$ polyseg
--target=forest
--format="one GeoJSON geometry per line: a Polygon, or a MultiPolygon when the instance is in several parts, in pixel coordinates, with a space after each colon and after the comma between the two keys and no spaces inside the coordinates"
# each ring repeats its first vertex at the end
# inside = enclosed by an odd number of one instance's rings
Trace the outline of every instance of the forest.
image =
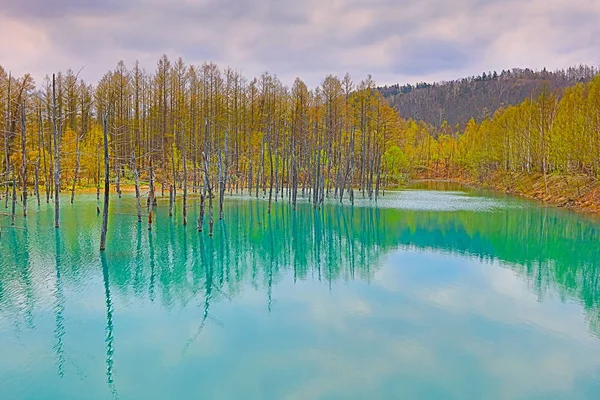
{"type": "MultiPolygon", "coordinates": [[[[600,79],[593,68],[574,68],[560,73],[545,73],[547,77],[563,77],[544,80],[540,89],[532,89],[525,100],[516,105],[499,105],[496,111],[479,120],[473,115],[464,128],[444,121],[438,126],[421,119],[406,118],[389,103],[370,75],[356,84],[350,77],[326,76],[318,87],[311,89],[298,77],[289,88],[274,74],[266,73],[249,80],[238,71],[208,63],[199,66],[186,64],[181,58],[174,62],[162,55],[153,72],[144,71],[137,62],[130,69],[121,61],[95,84],[82,81],[74,70],[53,74],[37,84],[29,74],[17,78],[0,67],[0,124],[3,134],[2,170],[0,191],[5,209],[0,215],[15,223],[15,218],[26,215],[30,203],[55,202],[55,227],[60,227],[60,192],[67,192],[72,203],[78,190],[95,190],[98,200],[104,194],[104,218],[107,214],[110,187],[119,198],[125,188],[135,189],[138,221],[148,218],[148,229],[152,229],[152,212],[157,196],[169,196],[169,214],[176,212],[176,198],[182,199],[183,224],[187,224],[188,196],[200,197],[200,211],[196,227],[202,232],[207,218],[211,235],[215,216],[222,219],[225,194],[245,192],[271,201],[286,200],[295,208],[298,200],[310,201],[316,209],[328,198],[353,202],[356,195],[376,200],[388,188],[394,188],[413,178],[471,179],[481,182],[502,172],[513,179],[538,174],[544,178],[545,191],[549,192],[548,176],[584,176],[594,181],[600,176],[600,79]],[[574,84],[562,90],[565,82],[574,84]]],[[[464,85],[501,82],[509,76],[529,76],[527,70],[464,80],[464,85]]],[[[396,88],[402,97],[440,86],[422,84],[415,88],[396,88]]]]}
{"type": "Polygon", "coordinates": [[[125,184],[134,185],[138,204],[138,220],[142,220],[142,196],[147,193],[148,223],[151,229],[152,210],[157,194],[169,196],[171,215],[178,195],[183,199],[184,225],[186,221],[187,198],[190,193],[201,197],[201,211],[197,226],[199,231],[204,227],[205,199],[211,234],[213,223],[213,199],[218,200],[218,215],[222,218],[223,199],[227,190],[237,193],[244,189],[271,202],[285,196],[295,207],[298,197],[308,198],[316,208],[328,197],[353,201],[355,189],[368,198],[377,198],[386,179],[386,152],[398,138],[402,121],[378,92],[370,76],[356,85],[347,74],[343,79],[329,75],[312,91],[298,78],[289,89],[274,75],[266,73],[250,81],[231,68],[221,69],[210,62],[200,66],[186,65],[182,59],[172,62],[164,55],[158,62],[154,74],[142,70],[137,63],[130,69],[121,61],[93,86],[80,80],[73,70],[52,75],[36,86],[31,76],[15,77],[5,71],[0,71],[2,104],[0,111],[4,142],[2,179],[4,202],[14,224],[17,205],[26,217],[29,196],[37,203],[54,201],[56,210],[55,226],[59,226],[60,192],[69,191],[72,203],[78,188],[95,186],[98,199],[103,185],[107,205],[110,185],[120,197],[125,184]],[[148,192],[141,193],[142,185],[148,192]]]}
{"type": "Polygon", "coordinates": [[[438,128],[445,124],[463,129],[472,117],[479,123],[484,119],[492,115],[500,108],[519,104],[528,98],[536,97],[545,89],[561,94],[565,89],[578,83],[588,82],[599,72],[595,67],[584,65],[553,71],[516,68],[499,72],[493,71],[452,81],[433,83],[420,82],[415,85],[407,84],[378,87],[378,91],[397,109],[404,118],[422,120],[438,128]]]}
{"type": "Polygon", "coordinates": [[[549,194],[553,189],[548,183],[550,178],[560,178],[567,181],[571,178],[583,178],[595,186],[600,175],[600,75],[586,83],[579,83],[566,89],[561,95],[546,88],[535,98],[528,98],[520,104],[501,108],[480,123],[471,118],[464,130],[455,131],[447,127],[433,130],[422,122],[408,121],[400,148],[409,155],[407,165],[427,176],[472,179],[480,182],[500,176],[507,176],[515,183],[527,176],[538,176],[542,178],[545,192],[549,194]]]}

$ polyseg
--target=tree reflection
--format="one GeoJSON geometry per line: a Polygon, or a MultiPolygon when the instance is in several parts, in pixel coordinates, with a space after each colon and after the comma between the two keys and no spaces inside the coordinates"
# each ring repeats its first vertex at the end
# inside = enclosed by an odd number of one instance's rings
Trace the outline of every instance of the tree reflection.
{"type": "Polygon", "coordinates": [[[114,341],[113,310],[113,306],[111,297],[109,277],[109,271],[105,251],[100,254],[101,260],[103,279],[105,297],[106,313],[106,327],[105,331],[106,355],[106,378],[113,397],[117,397],[117,394],[113,376],[114,356],[114,341]]]}
{"type": "Polygon", "coordinates": [[[61,257],[60,234],[59,230],[55,228],[55,273],[56,280],[54,292],[55,302],[54,311],[55,309],[55,326],[54,333],[55,341],[54,348],[57,358],[57,366],[58,374],[61,378],[64,377],[64,368],[65,360],[63,339],[65,334],[64,322],[65,298],[63,290],[63,286],[61,268],[61,257]]]}
{"type": "MultiPolygon", "coordinates": [[[[416,211],[328,204],[316,211],[307,203],[298,203],[297,210],[282,202],[274,203],[271,215],[267,214],[267,203],[259,200],[232,200],[225,202],[226,219],[215,225],[214,237],[181,227],[157,210],[155,228],[149,232],[136,224],[136,217],[120,216],[123,225],[111,240],[119,240],[108,247],[122,249],[118,257],[100,260],[106,300],[107,320],[107,381],[112,382],[112,295],[127,300],[134,297],[170,309],[198,303],[198,327],[186,347],[196,341],[211,318],[210,313],[216,303],[238,297],[249,287],[262,291],[266,309],[271,312],[276,304],[273,295],[278,282],[286,279],[299,285],[306,280],[322,281],[334,292],[336,283],[357,280],[370,281],[377,272],[381,256],[397,248],[441,252],[458,256],[473,256],[485,262],[498,261],[531,284],[531,290],[542,300],[548,290],[556,290],[563,300],[573,299],[583,305],[590,330],[598,335],[600,325],[600,225],[580,216],[537,207],[514,208],[489,212],[459,211],[452,212],[416,211]]],[[[47,221],[42,219],[35,223],[30,218],[25,229],[8,230],[0,243],[0,316],[28,321],[32,328],[36,301],[44,301],[43,294],[35,289],[44,286],[45,275],[36,271],[47,267],[56,280],[51,295],[55,325],[53,345],[60,377],[64,375],[64,324],[65,296],[69,295],[68,288],[76,286],[80,279],[93,279],[100,269],[93,270],[90,263],[75,262],[97,247],[95,235],[73,235],[69,230],[52,233],[41,228],[47,221]],[[55,254],[45,254],[54,241],[55,254]]],[[[194,218],[194,208],[190,207],[188,218],[194,218]]],[[[85,225],[83,220],[78,223],[80,231],[85,225]]]]}
{"type": "Polygon", "coordinates": [[[201,320],[195,334],[186,342],[183,351],[183,355],[187,352],[189,348],[198,338],[202,332],[205,326],[209,316],[210,302],[212,297],[213,285],[213,269],[214,251],[212,239],[205,240],[203,236],[199,237],[201,252],[202,262],[204,266],[205,278],[205,289],[202,319],[201,320]]]}

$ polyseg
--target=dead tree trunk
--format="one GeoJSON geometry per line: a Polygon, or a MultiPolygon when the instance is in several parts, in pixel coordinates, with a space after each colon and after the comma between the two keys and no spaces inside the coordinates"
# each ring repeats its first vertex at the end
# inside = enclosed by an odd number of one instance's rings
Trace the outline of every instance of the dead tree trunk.
{"type": "MultiPolygon", "coordinates": [[[[275,149],[276,153],[275,158],[275,170],[274,174],[275,184],[275,202],[277,202],[279,189],[279,163],[278,159],[279,137],[278,130],[276,130],[275,141],[275,149]]],[[[272,155],[271,157],[271,168],[273,168],[272,155]]]]}
{"type": "Polygon", "coordinates": [[[44,170],[44,176],[46,196],[46,203],[49,204],[50,190],[50,186],[49,181],[50,181],[47,169],[46,155],[45,146],[41,143],[45,144],[45,140],[43,132],[43,123],[41,107],[40,106],[39,115],[39,122],[40,130],[39,135],[41,152],[43,160],[44,170]]]}
{"type": "Polygon", "coordinates": [[[381,182],[381,168],[380,163],[381,165],[381,159],[380,152],[378,152],[375,165],[376,171],[375,195],[375,200],[377,201],[379,194],[381,182]]]}
{"type": "Polygon", "coordinates": [[[270,129],[269,132],[269,152],[270,174],[270,186],[269,190],[268,207],[268,212],[270,215],[271,211],[271,207],[273,190],[273,186],[274,182],[273,181],[274,177],[273,162],[273,156],[272,139],[270,129]]]}
{"type": "Polygon", "coordinates": [[[343,201],[343,196],[347,181],[350,187],[352,183],[353,170],[352,172],[351,167],[353,157],[354,147],[354,127],[352,131],[347,155],[345,172],[343,173],[342,180],[340,186],[340,203],[344,202],[343,201]]]}
{"type": "Polygon", "coordinates": [[[196,122],[196,115],[194,107],[193,115],[192,130],[192,134],[193,142],[191,143],[193,151],[192,159],[193,167],[193,188],[192,192],[195,193],[197,192],[197,184],[198,186],[197,177],[197,149],[196,122]]]}
{"type": "Polygon", "coordinates": [[[209,203],[209,236],[213,236],[214,215],[213,210],[213,206],[212,197],[213,199],[212,191],[212,187],[210,181],[208,162],[206,153],[203,152],[203,164],[205,180],[205,186],[208,193],[209,203]]]}
{"type": "Polygon", "coordinates": [[[42,145],[42,127],[41,108],[40,111],[38,129],[38,151],[35,169],[35,191],[37,199],[38,207],[39,207],[41,203],[39,189],[39,170],[41,158],[42,150],[43,146],[42,145]]]}
{"type": "Polygon", "coordinates": [[[104,199],[102,223],[100,245],[100,251],[104,251],[106,247],[106,239],[108,219],[109,195],[110,184],[109,179],[109,164],[108,141],[107,127],[106,114],[103,117],[103,128],[104,150],[105,172],[104,199]]]}
{"type": "Polygon", "coordinates": [[[213,199],[212,190],[209,190],[209,236],[213,236],[214,218],[213,203],[213,199]]]}
{"type": "MultiPolygon", "coordinates": [[[[259,196],[260,178],[261,171],[260,169],[260,165],[257,166],[256,180],[255,197],[258,198],[259,196]]],[[[262,154],[262,148],[261,150],[261,156],[262,154]]]]}
{"type": "Polygon", "coordinates": [[[219,219],[222,220],[223,218],[223,208],[224,196],[226,188],[227,176],[228,164],[227,160],[228,146],[228,135],[227,131],[225,135],[224,152],[225,160],[223,163],[223,157],[220,153],[219,158],[219,168],[220,182],[219,205],[219,219]]]}
{"type": "Polygon", "coordinates": [[[205,208],[205,195],[206,191],[204,186],[201,193],[200,202],[200,208],[197,228],[198,232],[202,232],[205,208]]]}
{"type": "Polygon", "coordinates": [[[174,190],[173,185],[174,184],[170,184],[169,187],[169,217],[172,217],[173,215],[173,201],[174,203],[173,194],[174,190]]]}
{"type": "Polygon", "coordinates": [[[97,152],[97,173],[96,186],[96,190],[97,200],[99,200],[100,196],[100,145],[98,145],[97,152]]]}
{"type": "Polygon", "coordinates": [[[248,195],[251,196],[252,192],[252,168],[252,156],[250,153],[249,157],[248,174],[248,195]]]}
{"type": "Polygon", "coordinates": [[[137,211],[138,223],[142,223],[142,212],[140,199],[139,176],[137,168],[137,165],[135,153],[135,148],[132,153],[133,172],[135,188],[136,200],[137,211]]]}
{"type": "Polygon", "coordinates": [[[16,182],[14,174],[14,168],[12,171],[12,200],[11,221],[11,226],[15,226],[16,203],[17,200],[16,195],[16,182]]]}
{"type": "MultiPolygon", "coordinates": [[[[10,169],[10,162],[9,139],[10,126],[11,114],[11,105],[10,101],[11,93],[11,75],[9,72],[8,83],[7,106],[6,122],[6,126],[4,134],[4,148],[5,154],[6,174],[6,178],[8,181],[11,170],[10,169]]],[[[8,208],[9,194],[9,186],[7,183],[5,194],[5,208],[8,208]]]]}
{"type": "Polygon", "coordinates": [[[53,73],[52,91],[53,89],[53,129],[54,145],[55,155],[54,159],[55,163],[54,172],[55,200],[55,228],[59,228],[59,210],[60,204],[59,200],[60,180],[60,148],[59,144],[57,128],[56,103],[56,85],[55,76],[53,73]]]}
{"type": "Polygon", "coordinates": [[[182,147],[183,169],[183,211],[182,209],[183,217],[183,226],[187,225],[187,165],[185,139],[184,133],[182,128],[182,134],[181,132],[182,140],[182,144],[181,142],[182,147]]]}
{"type": "Polygon", "coordinates": [[[315,135],[316,145],[315,143],[316,150],[314,171],[313,192],[313,208],[317,207],[319,201],[320,179],[321,156],[321,152],[320,137],[318,129],[318,124],[319,123],[315,122],[315,135]]]}
{"type": "Polygon", "coordinates": [[[116,190],[119,198],[121,198],[121,193],[120,180],[120,176],[121,168],[119,162],[116,162],[117,168],[115,169],[116,175],[116,190]]]}
{"type": "Polygon", "coordinates": [[[170,214],[168,215],[172,216],[174,206],[175,208],[177,204],[174,204],[176,200],[176,191],[177,193],[176,184],[176,180],[177,180],[176,176],[175,155],[175,150],[176,148],[174,143],[172,143],[172,175],[173,173],[172,179],[172,183],[171,187],[172,193],[169,194],[173,196],[173,197],[171,205],[170,214]]]}
{"type": "Polygon", "coordinates": [[[36,194],[38,207],[39,207],[41,203],[40,199],[39,182],[39,159],[35,166],[35,179],[34,183],[35,187],[35,192],[36,194]]]}
{"type": "Polygon", "coordinates": [[[155,196],[154,191],[154,187],[153,168],[152,159],[150,159],[149,166],[149,192],[148,203],[147,205],[149,214],[148,215],[148,230],[150,231],[152,228],[152,212],[154,205],[154,200],[155,196]]]}
{"type": "Polygon", "coordinates": [[[265,139],[263,134],[261,146],[261,154],[262,162],[261,175],[263,190],[263,199],[266,195],[266,185],[265,164],[265,153],[264,149],[265,145],[264,141],[265,139]]]}
{"type": "MultiPolygon", "coordinates": [[[[72,205],[74,202],[75,190],[79,172],[80,166],[80,136],[76,134],[76,163],[71,192],[71,197],[70,201],[72,205]]],[[[82,128],[82,133],[81,133],[83,136],[83,125],[82,128]]]]}
{"type": "Polygon", "coordinates": [[[23,216],[26,217],[27,215],[27,169],[26,136],[26,130],[25,107],[25,101],[23,101],[21,108],[21,126],[22,148],[22,185],[23,207],[23,216]]]}

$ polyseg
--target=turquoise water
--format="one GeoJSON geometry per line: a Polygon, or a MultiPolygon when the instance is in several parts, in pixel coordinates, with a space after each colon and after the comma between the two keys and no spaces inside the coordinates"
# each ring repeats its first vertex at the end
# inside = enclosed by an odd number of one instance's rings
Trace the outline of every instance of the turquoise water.
{"type": "Polygon", "coordinates": [[[234,196],[225,202],[225,221],[216,221],[214,238],[195,231],[196,201],[190,201],[189,225],[183,228],[180,202],[175,217],[168,218],[168,199],[160,199],[153,231],[137,223],[134,197],[112,198],[106,255],[99,254],[100,221],[95,196],[81,195],[74,205],[63,202],[60,231],[53,228],[53,209],[45,205],[17,221],[17,228],[8,228],[9,218],[1,216],[0,263],[0,398],[4,399],[173,399],[177,398],[250,399],[600,399],[600,223],[589,218],[519,200],[453,189],[448,191],[416,190],[388,193],[376,204],[360,199],[354,207],[328,203],[319,211],[302,202],[296,212],[280,200],[268,216],[266,201],[234,196]]]}

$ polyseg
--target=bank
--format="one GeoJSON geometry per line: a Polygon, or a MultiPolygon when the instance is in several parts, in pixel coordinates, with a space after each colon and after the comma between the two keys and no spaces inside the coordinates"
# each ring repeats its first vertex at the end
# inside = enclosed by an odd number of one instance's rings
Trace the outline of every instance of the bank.
{"type": "Polygon", "coordinates": [[[588,175],[564,175],[552,174],[545,177],[541,174],[524,174],[497,172],[482,179],[475,179],[467,177],[454,177],[416,178],[412,182],[434,181],[459,183],[471,187],[492,190],[542,202],[557,207],[570,209],[574,211],[590,214],[600,215],[600,181],[588,175]]]}

